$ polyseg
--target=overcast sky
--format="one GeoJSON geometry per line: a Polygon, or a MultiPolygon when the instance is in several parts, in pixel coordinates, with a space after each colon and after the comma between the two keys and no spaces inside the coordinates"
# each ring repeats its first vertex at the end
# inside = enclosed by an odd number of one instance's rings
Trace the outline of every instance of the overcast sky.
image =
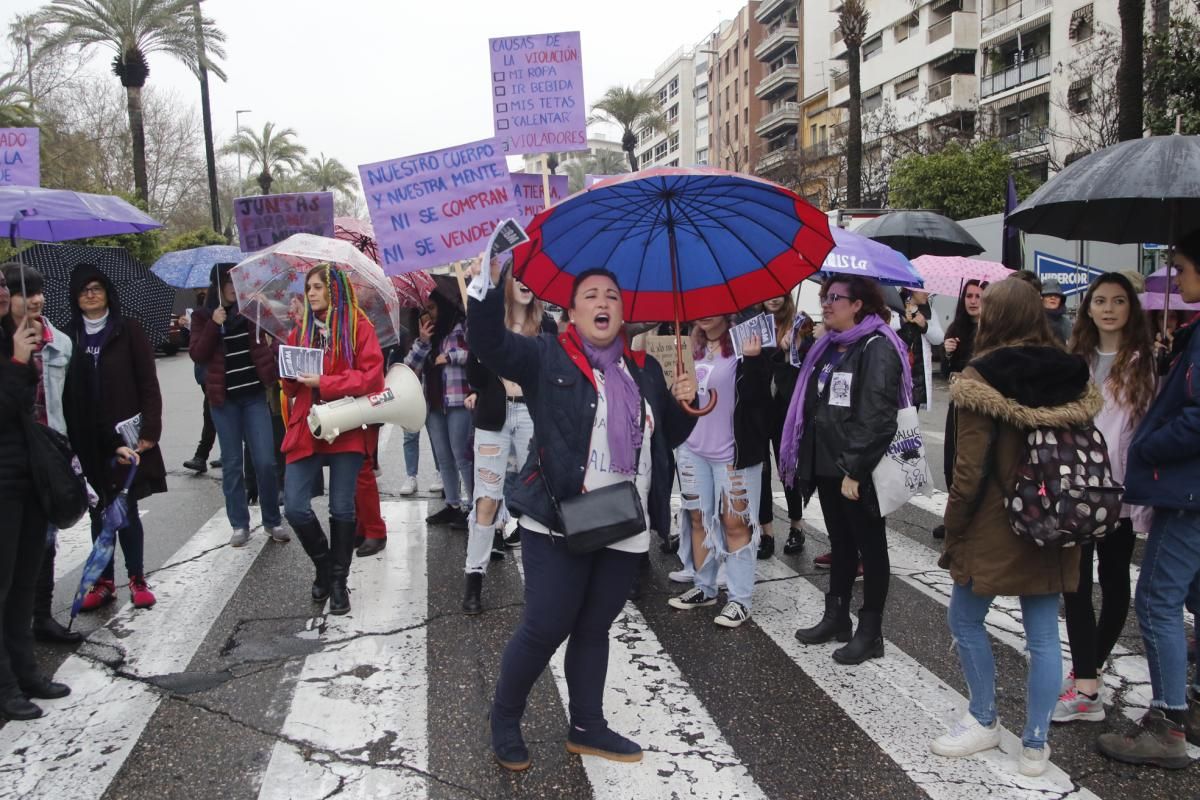
{"type": "MultiPolygon", "coordinates": [[[[589,105],[609,87],[652,77],[655,68],[682,45],[693,45],[742,7],[734,0],[557,0],[444,0],[204,0],[203,9],[226,33],[228,83],[211,82],[214,127],[219,142],[233,132],[236,109],[251,109],[240,117],[244,125],[258,129],[267,121],[295,128],[310,153],[337,157],[355,172],[358,165],[433,150],[492,136],[488,38],[576,30],[581,32],[585,91],[589,105]]],[[[167,55],[150,55],[150,85],[170,85],[184,97],[199,97],[196,79],[167,55]]],[[[3,22],[7,25],[13,13],[30,11],[45,4],[30,0],[7,0],[3,22]]],[[[94,70],[108,72],[112,54],[106,51],[93,60],[94,70]]]]}

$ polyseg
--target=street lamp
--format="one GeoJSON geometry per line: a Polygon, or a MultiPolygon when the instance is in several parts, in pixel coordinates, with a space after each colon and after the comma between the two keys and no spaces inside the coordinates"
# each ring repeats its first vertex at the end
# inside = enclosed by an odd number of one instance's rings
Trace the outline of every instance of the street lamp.
{"type": "MultiPolygon", "coordinates": [[[[235,111],[235,138],[240,132],[240,116],[244,113],[252,113],[251,109],[240,109],[235,111]]],[[[243,190],[243,185],[240,147],[237,152],[238,166],[238,193],[240,194],[243,190]]]]}

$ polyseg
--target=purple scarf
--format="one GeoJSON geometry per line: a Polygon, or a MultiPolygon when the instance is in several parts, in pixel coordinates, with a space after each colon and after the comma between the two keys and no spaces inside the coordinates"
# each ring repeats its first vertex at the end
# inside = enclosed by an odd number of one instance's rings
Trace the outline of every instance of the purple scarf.
{"type": "Polygon", "coordinates": [[[784,485],[791,486],[794,480],[798,462],[798,446],[804,430],[804,413],[805,399],[811,376],[828,348],[844,345],[849,346],[870,335],[877,334],[885,336],[895,347],[902,366],[902,376],[899,403],[901,409],[912,405],[912,378],[907,347],[892,328],[877,315],[869,315],[851,329],[841,332],[828,332],[813,344],[804,361],[788,411],[783,431],[779,465],[784,485]]]}
{"type": "Polygon", "coordinates": [[[607,434],[613,471],[633,476],[638,468],[633,459],[635,451],[642,446],[643,435],[640,414],[639,389],[632,377],[622,367],[622,359],[624,352],[624,338],[620,336],[604,348],[593,346],[580,336],[580,342],[591,366],[603,372],[607,409],[607,434]]]}

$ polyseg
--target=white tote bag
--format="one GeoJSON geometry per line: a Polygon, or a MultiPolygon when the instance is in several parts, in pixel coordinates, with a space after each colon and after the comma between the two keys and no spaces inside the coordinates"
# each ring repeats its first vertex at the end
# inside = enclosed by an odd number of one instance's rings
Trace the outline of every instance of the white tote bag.
{"type": "Polygon", "coordinates": [[[872,478],[881,516],[887,516],[901,507],[917,494],[932,495],[933,483],[926,455],[917,409],[912,406],[899,410],[897,416],[897,430],[884,455],[872,472],[872,478]]]}

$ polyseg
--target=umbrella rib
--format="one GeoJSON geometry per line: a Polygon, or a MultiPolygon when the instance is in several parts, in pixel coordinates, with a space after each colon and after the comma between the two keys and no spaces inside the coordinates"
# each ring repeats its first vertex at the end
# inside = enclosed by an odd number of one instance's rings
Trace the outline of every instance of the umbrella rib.
{"type": "MultiPolygon", "coordinates": [[[[620,223],[628,220],[628,217],[615,217],[597,230],[591,233],[587,240],[574,249],[572,253],[564,257],[561,263],[555,258],[555,262],[559,267],[560,271],[566,271],[568,265],[589,243],[600,235],[611,230],[620,223]]],[[[640,213],[636,219],[627,226],[631,229],[639,227],[642,220],[651,213],[660,213],[662,205],[648,204],[638,205],[640,213]]],[[[604,260],[602,265],[606,266],[616,250],[624,240],[618,239],[604,260]]],[[[647,230],[648,234],[653,233],[655,225],[648,225],[647,230]]]]}
{"type": "MultiPolygon", "coordinates": [[[[630,317],[632,320],[637,302],[639,298],[642,278],[645,273],[645,269],[646,259],[650,251],[651,240],[656,230],[652,229],[649,236],[646,247],[643,247],[641,263],[639,266],[636,283],[636,288],[633,292],[633,304],[631,304],[630,317]]],[[[664,209],[660,205],[656,214],[660,217],[664,209]]],[[[681,300],[683,295],[681,290],[681,300]]],[[[662,229],[659,229],[660,234],[662,229]]]]}

